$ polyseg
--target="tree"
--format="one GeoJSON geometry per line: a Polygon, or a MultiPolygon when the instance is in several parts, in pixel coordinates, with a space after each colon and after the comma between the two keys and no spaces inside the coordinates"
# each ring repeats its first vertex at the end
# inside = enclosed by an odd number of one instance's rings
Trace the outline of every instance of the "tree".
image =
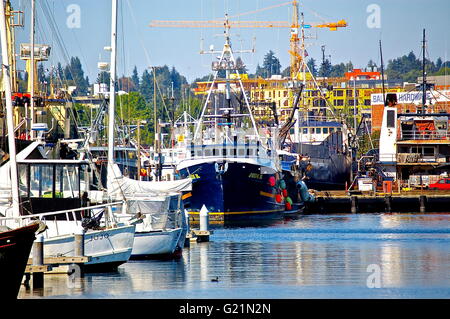
{"type": "Polygon", "coordinates": [[[139,76],[137,71],[137,67],[135,66],[133,70],[132,76],[131,79],[134,85],[134,90],[132,91],[139,91],[140,82],[139,80],[139,76]]]}
{"type": "Polygon", "coordinates": [[[262,68],[264,69],[265,75],[266,78],[270,78],[273,75],[279,75],[281,72],[281,65],[279,60],[275,55],[273,51],[269,50],[269,52],[265,55],[262,68]]]}
{"type": "Polygon", "coordinates": [[[148,103],[151,100],[153,96],[153,78],[151,74],[149,73],[147,69],[145,69],[141,77],[140,88],[140,92],[148,103]]]}
{"type": "Polygon", "coordinates": [[[321,65],[319,69],[318,75],[321,77],[329,77],[331,73],[332,69],[332,66],[328,59],[326,59],[321,65]]]}
{"type": "Polygon", "coordinates": [[[236,67],[240,74],[248,73],[248,71],[242,59],[240,58],[242,57],[237,57],[236,62],[236,67]]]}
{"type": "Polygon", "coordinates": [[[315,76],[317,75],[317,70],[316,63],[315,59],[311,58],[307,61],[307,65],[312,75],[315,76]]]}
{"type": "Polygon", "coordinates": [[[367,65],[368,68],[372,70],[375,68],[377,68],[377,64],[371,59],[370,59],[367,65]]]}
{"type": "Polygon", "coordinates": [[[96,81],[98,84],[103,83],[105,83],[109,85],[110,81],[110,73],[106,71],[101,71],[98,76],[96,81]]]}

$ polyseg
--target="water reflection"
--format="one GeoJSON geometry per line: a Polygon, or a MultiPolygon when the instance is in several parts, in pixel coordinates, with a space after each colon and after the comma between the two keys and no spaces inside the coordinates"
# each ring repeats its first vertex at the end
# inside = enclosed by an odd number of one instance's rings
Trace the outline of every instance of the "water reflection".
{"type": "MultiPolygon", "coordinates": [[[[131,298],[302,298],[306,297],[321,298],[403,297],[405,288],[412,297],[443,296],[450,297],[450,216],[391,215],[340,215],[329,218],[322,216],[307,216],[287,222],[283,222],[271,227],[216,229],[209,243],[194,243],[183,251],[182,259],[167,261],[135,261],[124,264],[115,274],[87,275],[82,279],[83,285],[77,288],[67,288],[64,277],[47,276],[44,296],[95,298],[110,297],[131,298]],[[369,275],[366,268],[372,264],[380,265],[382,290],[368,289],[366,283],[369,275]],[[219,277],[219,282],[211,282],[214,277],[219,277]]],[[[20,297],[32,297],[23,293],[20,297]]]]}

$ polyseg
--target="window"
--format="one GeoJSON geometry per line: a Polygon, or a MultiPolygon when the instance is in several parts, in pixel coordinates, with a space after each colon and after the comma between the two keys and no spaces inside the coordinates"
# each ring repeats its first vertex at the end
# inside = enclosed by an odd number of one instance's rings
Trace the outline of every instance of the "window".
{"type": "Polygon", "coordinates": [[[444,184],[445,182],[445,180],[443,179],[438,182],[440,184],[444,184]]]}
{"type": "Polygon", "coordinates": [[[371,104],[371,100],[369,99],[365,99],[364,102],[365,107],[366,106],[370,106],[371,104]]]}
{"type": "Polygon", "coordinates": [[[197,151],[197,156],[202,156],[202,151],[200,150],[197,151]]]}
{"type": "Polygon", "coordinates": [[[309,130],[310,134],[314,134],[314,128],[310,128],[309,130]]]}
{"type": "Polygon", "coordinates": [[[390,128],[395,128],[395,111],[391,110],[388,110],[387,113],[387,127],[390,128]]]}
{"type": "Polygon", "coordinates": [[[446,179],[446,183],[449,184],[450,184],[450,179],[446,179]]]}
{"type": "Polygon", "coordinates": [[[316,129],[316,134],[321,134],[321,128],[319,127],[317,128],[316,129]]]}
{"type": "Polygon", "coordinates": [[[335,96],[343,96],[343,90],[336,90],[335,93],[336,93],[335,96]]]}
{"type": "Polygon", "coordinates": [[[238,149],[238,155],[240,156],[244,156],[245,154],[245,153],[244,149],[238,149]]]}
{"type": "Polygon", "coordinates": [[[324,127],[323,130],[323,134],[328,134],[328,127],[324,127]]]}
{"type": "Polygon", "coordinates": [[[434,156],[434,148],[432,147],[424,147],[423,152],[424,155],[427,156],[434,156]]]}
{"type": "Polygon", "coordinates": [[[329,127],[329,132],[332,133],[334,132],[334,128],[332,126],[330,129],[329,127]]]}
{"type": "Polygon", "coordinates": [[[308,129],[307,128],[303,128],[302,130],[303,134],[307,134],[308,133],[308,129]]]}
{"type": "Polygon", "coordinates": [[[206,149],[205,152],[205,156],[211,156],[211,150],[210,149],[206,149]]]}
{"type": "Polygon", "coordinates": [[[337,106],[343,106],[344,104],[344,100],[337,100],[337,106]]]}

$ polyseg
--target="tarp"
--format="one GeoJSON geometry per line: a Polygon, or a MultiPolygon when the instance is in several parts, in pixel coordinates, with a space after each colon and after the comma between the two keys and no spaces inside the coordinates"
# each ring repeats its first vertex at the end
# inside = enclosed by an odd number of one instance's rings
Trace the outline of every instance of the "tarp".
{"type": "Polygon", "coordinates": [[[134,180],[124,176],[117,164],[113,164],[113,168],[108,170],[107,187],[109,196],[115,199],[127,199],[138,196],[140,197],[151,196],[155,196],[192,190],[192,179],[188,178],[180,180],[170,181],[142,181],[134,180]]]}
{"type": "Polygon", "coordinates": [[[434,123],[434,121],[415,121],[415,125],[418,131],[435,131],[436,129],[434,123]]]}

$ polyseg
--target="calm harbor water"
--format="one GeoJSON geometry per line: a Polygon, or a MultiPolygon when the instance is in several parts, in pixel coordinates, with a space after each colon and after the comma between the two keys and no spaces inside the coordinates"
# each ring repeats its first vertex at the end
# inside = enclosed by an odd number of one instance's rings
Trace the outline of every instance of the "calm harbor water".
{"type": "Polygon", "coordinates": [[[433,298],[450,298],[450,214],[370,214],[344,215],[318,215],[302,216],[295,220],[283,221],[268,227],[258,227],[215,229],[209,243],[194,243],[183,251],[183,256],[180,260],[162,261],[132,261],[120,266],[117,273],[87,275],[72,285],[66,275],[45,276],[45,290],[31,293],[22,289],[19,298],[206,298],[433,298]],[[368,288],[368,282],[377,282],[379,277],[380,288],[368,288]],[[218,282],[210,281],[218,276],[218,282]]]}

